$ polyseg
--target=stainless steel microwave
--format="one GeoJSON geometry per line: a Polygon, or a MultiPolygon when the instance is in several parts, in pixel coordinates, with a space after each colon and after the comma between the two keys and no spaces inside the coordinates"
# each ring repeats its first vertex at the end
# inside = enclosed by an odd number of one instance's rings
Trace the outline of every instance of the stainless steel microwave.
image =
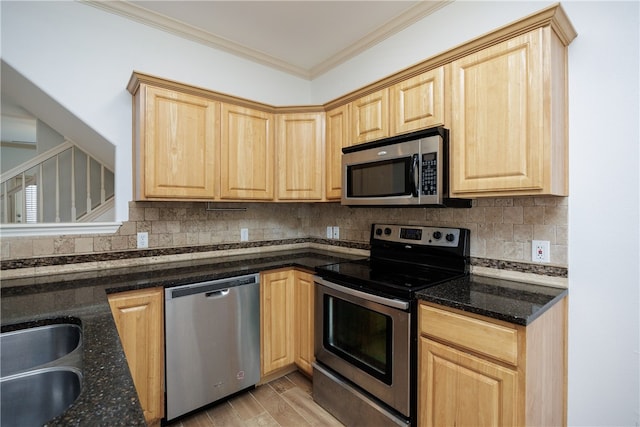
{"type": "Polygon", "coordinates": [[[437,127],[429,129],[344,148],[342,158],[342,204],[353,206],[396,206],[471,207],[471,200],[449,198],[448,139],[448,129],[437,127]]]}

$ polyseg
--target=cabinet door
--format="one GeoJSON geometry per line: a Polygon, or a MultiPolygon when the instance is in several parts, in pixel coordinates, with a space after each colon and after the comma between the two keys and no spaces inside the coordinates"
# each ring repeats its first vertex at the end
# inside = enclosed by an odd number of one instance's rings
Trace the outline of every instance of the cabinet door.
{"type": "Polygon", "coordinates": [[[444,118],[445,114],[444,99],[445,66],[442,66],[396,84],[390,88],[391,116],[391,134],[395,135],[435,126],[444,125],[444,118]]]}
{"type": "Polygon", "coordinates": [[[346,147],[350,145],[349,133],[350,125],[349,117],[350,105],[348,104],[326,112],[326,199],[340,199],[342,195],[342,170],[341,166],[342,152],[342,148],[346,147]]]}
{"type": "Polygon", "coordinates": [[[261,372],[263,377],[278,369],[294,363],[294,340],[293,327],[294,313],[293,309],[294,297],[294,283],[292,270],[262,273],[261,278],[261,293],[260,300],[261,316],[261,372]]]}
{"type": "Polygon", "coordinates": [[[323,195],[324,143],[323,113],[301,113],[299,114],[281,114],[277,116],[277,141],[278,199],[288,200],[321,200],[323,195]]]}
{"type": "Polygon", "coordinates": [[[363,97],[351,103],[352,115],[351,125],[352,127],[352,145],[366,142],[390,136],[389,127],[388,96],[388,89],[383,89],[363,97]]]}
{"type": "Polygon", "coordinates": [[[314,286],[313,275],[305,272],[294,270],[295,286],[295,343],[294,360],[297,366],[304,372],[312,377],[313,371],[312,364],[315,359],[314,356],[314,286]]]}
{"type": "Polygon", "coordinates": [[[517,372],[430,340],[420,336],[418,426],[517,426],[517,372]]]}
{"type": "Polygon", "coordinates": [[[451,150],[452,192],[457,195],[472,194],[489,196],[511,194],[535,194],[550,193],[548,178],[554,173],[551,169],[552,155],[550,125],[551,96],[549,83],[545,77],[545,68],[549,66],[549,56],[543,54],[543,28],[514,38],[453,62],[451,94],[452,98],[451,150]]]}
{"type": "Polygon", "coordinates": [[[144,92],[139,102],[144,103],[144,111],[137,110],[142,116],[143,135],[137,143],[144,146],[136,148],[136,198],[203,199],[212,200],[215,196],[215,184],[218,171],[217,154],[218,145],[217,124],[219,117],[219,103],[195,96],[160,88],[146,86],[140,90],[144,92]]]}
{"type": "Polygon", "coordinates": [[[120,338],[147,423],[151,424],[160,420],[164,415],[163,387],[164,382],[163,305],[163,288],[155,288],[113,294],[109,295],[108,299],[120,338]]]}
{"type": "Polygon", "coordinates": [[[221,134],[221,199],[250,199],[269,200],[273,199],[274,132],[273,115],[265,112],[224,103],[222,105],[221,134]]]}

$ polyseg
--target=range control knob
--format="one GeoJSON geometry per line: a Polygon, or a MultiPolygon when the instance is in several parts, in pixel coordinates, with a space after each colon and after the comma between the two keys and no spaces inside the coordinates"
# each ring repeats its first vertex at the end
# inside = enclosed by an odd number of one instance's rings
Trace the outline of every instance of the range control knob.
{"type": "Polygon", "coordinates": [[[438,240],[442,237],[442,233],[440,231],[437,231],[433,232],[433,238],[437,240],[438,240]]]}
{"type": "Polygon", "coordinates": [[[454,234],[447,234],[446,237],[445,237],[448,242],[453,242],[455,238],[454,234]]]}
{"type": "Polygon", "coordinates": [[[379,236],[382,235],[382,229],[379,228],[375,230],[375,234],[379,236]]]}
{"type": "Polygon", "coordinates": [[[387,227],[384,231],[385,235],[390,235],[391,233],[391,229],[387,227]]]}

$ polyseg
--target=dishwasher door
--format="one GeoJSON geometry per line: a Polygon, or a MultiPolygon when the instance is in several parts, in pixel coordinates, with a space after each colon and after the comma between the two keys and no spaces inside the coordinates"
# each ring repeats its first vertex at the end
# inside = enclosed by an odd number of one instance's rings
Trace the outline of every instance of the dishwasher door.
{"type": "Polygon", "coordinates": [[[260,378],[259,280],[259,274],[254,274],[165,289],[166,407],[166,419],[170,420],[256,384],[260,378]]]}

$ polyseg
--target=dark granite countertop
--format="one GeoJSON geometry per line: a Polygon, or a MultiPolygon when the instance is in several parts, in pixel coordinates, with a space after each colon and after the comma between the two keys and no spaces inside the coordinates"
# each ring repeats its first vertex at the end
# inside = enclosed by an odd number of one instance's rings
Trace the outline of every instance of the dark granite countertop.
{"type": "Polygon", "coordinates": [[[256,254],[230,256],[192,261],[156,264],[43,277],[35,277],[5,280],[1,282],[0,297],[2,331],[51,323],[57,319],[81,322],[83,333],[83,350],[82,357],[83,383],[81,395],[66,412],[46,425],[53,426],[83,426],[90,425],[129,426],[146,425],[107,300],[108,293],[159,286],[167,287],[258,272],[278,268],[295,267],[313,271],[316,266],[363,257],[328,251],[309,249],[266,252],[256,254]]]}
{"type": "Polygon", "coordinates": [[[466,277],[444,283],[421,291],[417,294],[419,299],[477,314],[519,325],[526,326],[568,294],[568,290],[563,288],[544,286],[524,283],[475,275],[471,275],[466,277]]]}

